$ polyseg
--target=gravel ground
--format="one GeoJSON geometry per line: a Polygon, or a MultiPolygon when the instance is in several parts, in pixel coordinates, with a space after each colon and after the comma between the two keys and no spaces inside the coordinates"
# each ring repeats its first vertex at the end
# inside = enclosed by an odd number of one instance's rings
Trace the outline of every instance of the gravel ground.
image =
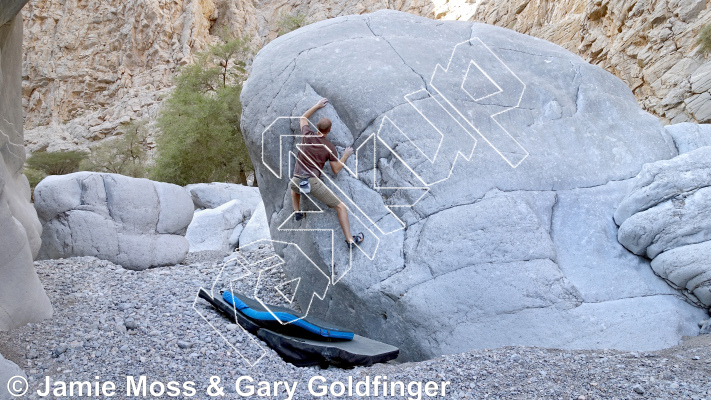
{"type": "MultiPolygon", "coordinates": [[[[195,296],[199,287],[211,288],[219,275],[215,290],[230,286],[229,277],[247,276],[230,284],[245,293],[259,281],[259,295],[273,303],[288,305],[289,287],[282,288],[283,295],[269,288],[285,280],[276,259],[250,266],[246,265],[274,253],[269,246],[245,255],[241,263],[233,262],[223,268],[222,253],[204,253],[190,254],[185,264],[137,272],[126,270],[109,262],[90,257],[35,262],[35,266],[53,304],[55,313],[53,319],[0,334],[0,353],[23,368],[29,377],[30,391],[27,398],[40,398],[35,391],[44,389],[45,376],[57,381],[112,381],[117,384],[116,399],[126,398],[126,376],[146,375],[148,385],[155,381],[195,382],[196,399],[206,398],[211,376],[218,376],[226,398],[242,398],[234,388],[235,380],[244,375],[252,376],[256,387],[258,381],[281,381],[298,382],[294,399],[316,399],[308,390],[308,381],[315,376],[323,376],[328,384],[338,381],[347,383],[350,376],[355,382],[380,376],[390,382],[450,381],[444,399],[711,399],[711,334],[692,338],[673,348],[652,353],[635,353],[606,350],[578,351],[515,347],[476,351],[415,363],[391,363],[349,370],[309,368],[298,368],[282,361],[273,351],[218,315],[201,298],[195,304],[195,296]],[[220,330],[231,343],[222,339],[203,318],[201,314],[220,330]],[[252,368],[244,360],[256,361],[265,354],[252,368]]],[[[269,391],[269,399],[288,399],[284,386],[269,391]]],[[[348,398],[418,398],[412,385],[413,395],[395,396],[379,396],[341,396],[348,398]]],[[[334,395],[325,395],[329,399],[340,398],[334,395]]]]}

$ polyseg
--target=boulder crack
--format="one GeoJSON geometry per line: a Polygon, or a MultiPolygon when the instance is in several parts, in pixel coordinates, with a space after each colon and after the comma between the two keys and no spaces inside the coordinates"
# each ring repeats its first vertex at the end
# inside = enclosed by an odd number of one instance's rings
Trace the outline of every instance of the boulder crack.
{"type": "Polygon", "coordinates": [[[368,29],[372,32],[374,36],[381,38],[385,41],[402,62],[406,66],[423,81],[423,88],[427,89],[427,83],[425,78],[407,63],[400,53],[394,48],[392,44],[385,36],[379,35],[375,33],[370,25],[370,18],[366,18],[365,22],[368,27],[368,29]]]}

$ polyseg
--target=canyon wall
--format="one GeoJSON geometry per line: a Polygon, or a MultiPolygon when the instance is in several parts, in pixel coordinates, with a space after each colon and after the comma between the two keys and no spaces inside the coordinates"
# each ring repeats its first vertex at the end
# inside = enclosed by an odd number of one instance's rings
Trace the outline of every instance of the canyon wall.
{"type": "Polygon", "coordinates": [[[508,28],[548,40],[560,45],[621,78],[629,86],[644,109],[660,117],[665,122],[711,122],[711,95],[707,92],[711,85],[711,64],[705,55],[700,53],[696,42],[699,30],[711,20],[711,11],[706,0],[566,0],[559,1],[533,0],[495,1],[482,0],[473,19],[508,28]]]}
{"type": "Polygon", "coordinates": [[[171,85],[177,66],[191,61],[192,52],[203,47],[211,38],[208,31],[215,8],[212,0],[175,1],[171,0],[141,1],[104,1],[100,2],[40,0],[28,2],[24,14],[25,29],[22,94],[25,112],[26,142],[29,151],[47,149],[51,151],[77,147],[86,148],[89,143],[115,133],[117,125],[131,120],[148,117],[156,112],[160,99],[171,85]]]}
{"type": "Polygon", "coordinates": [[[339,5],[326,5],[316,2],[305,2],[297,5],[237,0],[143,0],[90,2],[78,0],[31,0],[24,11],[25,32],[23,70],[23,104],[25,112],[25,142],[28,152],[76,149],[87,150],[93,142],[115,134],[120,125],[136,119],[154,120],[162,100],[172,86],[178,67],[192,61],[193,53],[216,41],[227,31],[237,36],[249,35],[254,52],[278,35],[279,23],[288,15],[305,15],[309,22],[347,14],[356,14],[382,8],[397,7],[421,14],[426,10],[409,1],[397,3],[382,1],[366,6],[344,1],[339,5]]]}
{"type": "Polygon", "coordinates": [[[287,17],[301,15],[309,23],[344,15],[369,13],[382,9],[392,9],[437,19],[479,21],[511,29],[551,41],[618,76],[630,87],[643,108],[661,118],[663,122],[711,122],[711,65],[704,54],[699,53],[696,43],[697,33],[711,14],[706,0],[510,0],[369,0],[357,2],[341,0],[322,1],[298,0],[279,2],[268,0],[170,0],[89,2],[78,0],[31,0],[25,9],[24,20],[25,28],[23,74],[23,103],[25,111],[26,144],[28,151],[88,148],[95,141],[114,134],[122,123],[143,118],[153,120],[179,66],[191,61],[193,52],[216,40],[226,30],[237,35],[250,35],[252,47],[256,50],[275,38],[287,17]]]}

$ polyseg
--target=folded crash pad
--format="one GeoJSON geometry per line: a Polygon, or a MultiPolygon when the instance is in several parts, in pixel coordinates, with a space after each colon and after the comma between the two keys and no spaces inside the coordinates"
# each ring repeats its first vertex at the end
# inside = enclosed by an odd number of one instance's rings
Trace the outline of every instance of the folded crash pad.
{"type": "Polygon", "coordinates": [[[353,340],[354,333],[330,323],[311,316],[305,316],[288,308],[270,305],[264,306],[259,302],[235,292],[224,291],[222,295],[224,300],[235,308],[253,323],[261,327],[290,336],[308,339],[333,341],[338,340],[353,340]]]}
{"type": "Polygon", "coordinates": [[[318,341],[287,336],[267,329],[259,329],[257,335],[261,339],[277,352],[284,360],[298,366],[306,366],[319,365],[323,367],[330,365],[343,368],[348,368],[358,366],[368,366],[378,363],[387,362],[396,358],[399,353],[399,348],[357,335],[351,341],[329,342],[318,341]]]}
{"type": "MultiPolygon", "coordinates": [[[[298,366],[320,365],[324,367],[331,365],[342,367],[367,366],[377,363],[390,361],[398,357],[399,349],[393,346],[353,334],[350,340],[338,340],[320,335],[316,335],[305,329],[298,328],[300,333],[308,332],[309,338],[292,336],[281,332],[276,332],[265,327],[266,323],[262,321],[250,319],[234,305],[225,301],[223,297],[213,295],[201,288],[199,296],[207,301],[233,321],[239,324],[249,332],[259,337],[273,349],[286,361],[298,366]]],[[[342,332],[346,330],[308,316],[309,323],[318,322],[322,328],[327,327],[330,332],[342,332]]],[[[291,310],[275,307],[276,310],[288,310],[288,314],[294,316],[300,315],[291,310]]],[[[258,309],[255,301],[241,296],[249,301],[251,305],[258,309]]],[[[276,321],[279,327],[284,328],[294,324],[281,325],[276,321]]],[[[272,327],[275,321],[271,321],[272,327]]]]}

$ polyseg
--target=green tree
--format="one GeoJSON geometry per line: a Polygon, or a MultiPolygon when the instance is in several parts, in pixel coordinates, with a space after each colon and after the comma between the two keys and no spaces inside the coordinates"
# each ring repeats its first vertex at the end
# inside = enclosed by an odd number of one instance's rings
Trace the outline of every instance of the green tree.
{"type": "Polygon", "coordinates": [[[26,163],[27,167],[33,170],[42,172],[47,175],[62,175],[78,171],[80,163],[88,156],[85,152],[77,151],[70,151],[48,152],[34,152],[27,160],[26,163]]]}
{"type": "Polygon", "coordinates": [[[148,156],[146,120],[132,122],[124,126],[121,130],[121,134],[105,139],[92,147],[90,155],[80,163],[80,169],[90,171],[114,173],[139,178],[146,176],[146,164],[148,156]]]}
{"type": "Polygon", "coordinates": [[[157,125],[160,131],[157,141],[155,164],[150,173],[152,179],[183,185],[202,182],[222,181],[246,184],[246,174],[253,169],[239,126],[241,107],[239,98],[243,82],[246,78],[245,62],[249,55],[248,38],[229,39],[197,54],[194,64],[182,67],[176,79],[176,88],[166,100],[157,120],[157,125]]]}
{"type": "Polygon", "coordinates": [[[278,32],[278,36],[281,36],[292,31],[307,25],[306,20],[306,16],[300,13],[294,14],[290,14],[286,12],[282,12],[279,17],[277,21],[278,32]]]}
{"type": "Polygon", "coordinates": [[[711,24],[706,24],[701,30],[699,34],[697,39],[697,43],[700,47],[701,52],[705,53],[709,53],[711,50],[711,24]]]}
{"type": "Polygon", "coordinates": [[[34,190],[37,185],[47,176],[44,172],[30,168],[25,167],[23,172],[28,179],[30,185],[31,191],[31,201],[34,202],[34,190]]]}

